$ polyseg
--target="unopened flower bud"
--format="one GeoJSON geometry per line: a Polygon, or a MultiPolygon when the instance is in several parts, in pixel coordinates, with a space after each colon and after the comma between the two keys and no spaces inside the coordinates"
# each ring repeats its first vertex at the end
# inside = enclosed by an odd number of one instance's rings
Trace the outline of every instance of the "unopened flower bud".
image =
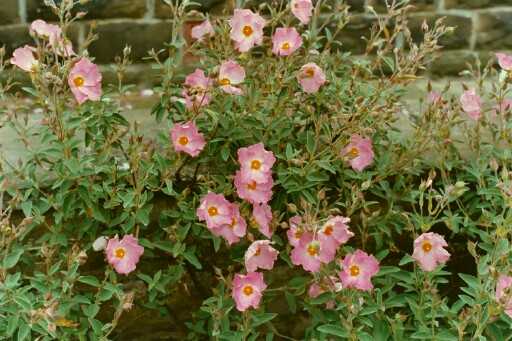
{"type": "Polygon", "coordinates": [[[106,246],[107,246],[108,238],[104,236],[101,236],[94,241],[92,245],[94,251],[101,251],[105,250],[106,246]]]}

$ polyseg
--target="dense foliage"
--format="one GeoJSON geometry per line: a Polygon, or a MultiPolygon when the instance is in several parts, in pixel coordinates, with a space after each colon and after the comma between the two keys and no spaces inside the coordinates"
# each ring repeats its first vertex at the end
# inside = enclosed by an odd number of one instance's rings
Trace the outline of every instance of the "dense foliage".
{"type": "MultiPolygon", "coordinates": [[[[511,129],[511,103],[507,98],[512,82],[512,57],[498,53],[499,67],[476,65],[467,71],[468,81],[454,98],[449,88],[425,91],[425,101],[407,111],[402,100],[405,89],[435,57],[441,37],[452,32],[439,20],[433,27],[423,24],[422,40],[416,41],[407,27],[407,1],[395,1],[385,14],[375,14],[364,57],[349,56],[337,39],[352,16],[343,1],[302,0],[253,6],[240,0],[229,18],[202,18],[187,41],[182,28],[195,16],[190,1],[167,1],[173,14],[172,40],[163,50],[149,52],[162,77],[154,90],[160,98],[151,112],[158,124],[158,135],[146,135],[123,116],[123,103],[130,86],[123,83],[131,49],[122,50],[116,68],[118,84],[106,84],[91,57],[76,53],[65,35],[71,23],[85,14],[72,12],[74,0],[68,0],[53,8],[59,18],[59,26],[37,21],[30,25],[35,44],[19,48],[9,60],[2,51],[0,69],[6,80],[0,85],[0,125],[16,131],[28,155],[16,163],[0,153],[0,340],[102,340],[126,338],[126,330],[145,330],[131,339],[157,339],[163,330],[167,339],[275,340],[509,340],[512,334],[511,257],[512,220],[511,129]],[[14,81],[14,68],[30,75],[31,87],[22,87],[14,81]],[[42,110],[42,122],[33,122],[26,95],[42,110]],[[143,328],[152,319],[169,321],[161,330],[143,328]],[[193,72],[183,72],[183,60],[194,62],[193,72]]],[[[96,38],[91,32],[80,52],[96,38]]]]}

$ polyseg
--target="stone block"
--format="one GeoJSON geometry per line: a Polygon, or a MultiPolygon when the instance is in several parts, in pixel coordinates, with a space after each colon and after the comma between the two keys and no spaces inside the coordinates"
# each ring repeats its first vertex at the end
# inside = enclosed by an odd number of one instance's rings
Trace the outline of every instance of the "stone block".
{"type": "Polygon", "coordinates": [[[439,52],[439,56],[436,60],[432,62],[428,69],[431,75],[438,77],[457,76],[461,72],[467,69],[467,64],[474,64],[478,58],[478,54],[476,52],[467,50],[460,50],[456,51],[443,51],[439,52]]]}
{"type": "Polygon", "coordinates": [[[491,7],[496,6],[512,6],[512,0],[445,0],[444,4],[446,9],[474,9],[491,7]]]}
{"type": "Polygon", "coordinates": [[[494,11],[492,10],[480,12],[478,16],[476,31],[476,48],[479,49],[493,50],[500,49],[512,49],[512,9],[508,10],[498,10],[494,11]]]}
{"type": "MultiPolygon", "coordinates": [[[[193,9],[206,13],[207,12],[214,15],[217,14],[221,14],[225,8],[227,3],[225,0],[196,0],[193,2],[199,3],[199,6],[197,6],[193,9]]],[[[155,0],[155,17],[159,18],[168,19],[172,19],[172,14],[170,10],[170,7],[166,4],[164,0],[155,0]]]]}
{"type": "Polygon", "coordinates": [[[18,0],[2,0],[2,4],[0,6],[0,25],[13,24],[18,23],[20,22],[18,4],[18,0]]]}
{"type": "MultiPolygon", "coordinates": [[[[412,0],[408,3],[413,6],[412,11],[434,11],[436,8],[436,0],[412,0]]],[[[381,12],[386,12],[387,10],[386,5],[386,0],[368,0],[368,4],[372,6],[376,11],[381,12]]],[[[390,1],[388,0],[387,2],[390,3],[390,1]]]]}
{"type": "Polygon", "coordinates": [[[446,26],[454,27],[454,32],[451,33],[444,36],[440,39],[440,44],[446,49],[464,49],[469,48],[471,39],[473,23],[471,17],[460,15],[453,15],[449,14],[445,15],[439,14],[413,14],[409,19],[409,25],[413,39],[417,42],[422,41],[424,35],[421,27],[425,19],[429,27],[433,27],[435,22],[439,19],[443,17],[445,18],[444,22],[446,26]]]}
{"type": "Polygon", "coordinates": [[[171,26],[169,22],[153,20],[152,21],[118,20],[98,22],[95,31],[98,35],[99,39],[91,44],[88,49],[90,54],[95,57],[98,63],[108,63],[113,62],[116,56],[121,56],[123,48],[127,45],[131,46],[132,52],[131,56],[132,60],[139,61],[144,57],[148,56],[148,51],[152,49],[158,50],[164,47],[164,43],[170,41],[171,35],[171,26]]]}
{"type": "Polygon", "coordinates": [[[19,24],[17,25],[12,25],[1,27],[0,25],[0,46],[6,46],[7,55],[10,56],[14,49],[15,49],[26,44],[33,44],[33,40],[29,34],[28,25],[19,24]]]}

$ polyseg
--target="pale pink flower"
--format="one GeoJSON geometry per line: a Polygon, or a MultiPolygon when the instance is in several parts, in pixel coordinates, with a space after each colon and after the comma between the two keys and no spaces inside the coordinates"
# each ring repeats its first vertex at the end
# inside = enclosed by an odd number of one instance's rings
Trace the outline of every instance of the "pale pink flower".
{"type": "Polygon", "coordinates": [[[231,29],[230,37],[235,43],[235,48],[240,52],[246,52],[256,45],[261,45],[263,40],[263,29],[266,23],[264,19],[258,14],[254,13],[250,10],[246,9],[235,9],[233,17],[229,21],[231,29]]]}
{"type": "Polygon", "coordinates": [[[350,142],[343,150],[342,155],[348,158],[350,164],[353,169],[359,172],[373,163],[374,154],[373,152],[371,139],[367,138],[363,138],[356,134],[352,134],[350,142]]]}
{"type": "Polygon", "coordinates": [[[268,203],[272,196],[272,191],[273,181],[271,177],[264,183],[258,183],[254,180],[250,180],[245,182],[242,177],[242,171],[236,171],[234,182],[239,197],[253,204],[268,203]]]}
{"type": "Polygon", "coordinates": [[[253,272],[259,269],[272,270],[274,263],[277,259],[279,252],[271,246],[271,241],[267,240],[259,240],[252,243],[247,250],[244,257],[245,265],[247,272],[253,272]]]}
{"type": "Polygon", "coordinates": [[[434,91],[430,91],[427,97],[427,99],[428,103],[432,104],[436,104],[440,102],[442,98],[441,95],[442,94],[438,92],[433,90],[434,91]]]}
{"type": "Polygon", "coordinates": [[[373,285],[371,281],[371,278],[378,273],[380,268],[378,260],[373,255],[369,255],[361,250],[357,250],[353,253],[346,255],[341,264],[342,268],[339,274],[340,279],[344,288],[354,288],[365,291],[373,290],[373,285]]]}
{"type": "Polygon", "coordinates": [[[512,100],[510,99],[503,99],[501,103],[497,104],[492,111],[492,115],[495,116],[500,113],[504,113],[508,112],[512,110],[512,100]]]}
{"type": "Polygon", "coordinates": [[[501,68],[506,71],[512,71],[512,55],[504,54],[506,53],[496,53],[496,56],[498,60],[498,62],[501,68]]]}
{"type": "Polygon", "coordinates": [[[279,56],[288,56],[290,55],[302,46],[302,39],[300,35],[295,28],[291,27],[286,28],[277,28],[272,38],[273,45],[272,52],[279,56]]]}
{"type": "Polygon", "coordinates": [[[222,63],[220,67],[218,81],[221,89],[225,92],[230,94],[239,95],[243,93],[241,89],[232,85],[237,85],[243,82],[245,78],[245,70],[238,63],[233,60],[229,60],[222,63]]]}
{"type": "Polygon", "coordinates": [[[304,232],[301,237],[298,245],[291,251],[291,260],[294,265],[302,265],[305,271],[315,272],[319,271],[322,263],[329,263],[334,259],[335,255],[329,248],[324,248],[318,240],[314,240],[311,232],[304,232]]]}
{"type": "Polygon", "coordinates": [[[200,69],[196,69],[193,73],[190,74],[185,78],[184,87],[182,94],[185,98],[186,108],[190,110],[195,109],[208,105],[211,100],[211,96],[209,93],[209,89],[213,81],[205,75],[204,71],[200,69]]]}
{"type": "Polygon", "coordinates": [[[308,24],[312,15],[313,7],[311,0],[292,0],[291,3],[291,10],[295,17],[297,17],[302,24],[308,24]]]}
{"type": "Polygon", "coordinates": [[[61,28],[57,25],[49,24],[42,20],[38,19],[33,22],[30,27],[30,32],[35,35],[48,41],[50,46],[56,50],[59,55],[66,56],[71,56],[75,54],[73,50],[72,43],[68,40],[63,37],[61,28]]]}
{"type": "Polygon", "coordinates": [[[235,274],[233,281],[232,296],[235,301],[237,310],[242,312],[251,307],[257,309],[259,306],[263,293],[267,286],[264,281],[263,274],[256,272],[249,272],[247,275],[235,274]]]}
{"type": "Polygon", "coordinates": [[[499,303],[503,305],[505,312],[508,316],[512,318],[512,277],[505,275],[501,274],[498,278],[496,289],[496,299],[499,303]]]}
{"type": "Polygon", "coordinates": [[[438,265],[446,263],[450,257],[450,254],[443,248],[448,246],[448,245],[442,235],[431,232],[421,234],[414,242],[414,251],[412,257],[416,260],[423,271],[429,272],[434,270],[438,265]]]}
{"type": "Polygon", "coordinates": [[[16,66],[25,71],[29,72],[33,72],[38,65],[38,62],[34,55],[35,50],[36,49],[28,45],[24,45],[26,46],[18,48],[13,52],[13,56],[10,60],[10,63],[16,66]]]}
{"type": "Polygon", "coordinates": [[[215,32],[209,20],[207,19],[200,24],[195,26],[191,29],[191,37],[196,40],[201,41],[202,41],[204,37],[209,36],[213,36],[215,32]]]}
{"type": "Polygon", "coordinates": [[[318,239],[324,248],[328,248],[334,253],[336,253],[337,248],[341,245],[346,243],[350,238],[354,236],[354,233],[349,230],[347,223],[350,222],[350,219],[345,217],[339,216],[335,216],[327,221],[318,232],[318,239]]]}
{"type": "Polygon", "coordinates": [[[196,214],[200,221],[206,221],[207,227],[208,229],[213,230],[217,228],[220,228],[224,225],[229,225],[232,223],[233,215],[233,206],[223,195],[210,192],[202,198],[199,206],[196,212],[196,214]]]}
{"type": "Polygon", "coordinates": [[[300,240],[304,232],[304,230],[300,225],[302,222],[302,218],[297,215],[291,218],[290,217],[289,223],[290,227],[287,231],[287,236],[290,244],[294,247],[298,246],[300,242],[300,240]]]}
{"type": "Polygon", "coordinates": [[[313,63],[309,63],[302,66],[297,77],[298,81],[302,88],[304,92],[309,93],[315,93],[319,90],[321,86],[325,84],[326,80],[325,74],[322,70],[317,64],[313,63]]]}
{"type": "Polygon", "coordinates": [[[260,204],[253,204],[253,215],[254,219],[259,226],[259,230],[266,238],[271,238],[273,234],[272,228],[271,230],[272,212],[271,207],[267,204],[264,203],[260,204]]]}
{"type": "Polygon", "coordinates": [[[216,235],[221,236],[227,241],[229,245],[239,242],[240,238],[245,236],[246,232],[247,224],[244,218],[241,216],[238,204],[231,204],[231,223],[227,224],[212,229],[212,233],[216,235]]]}
{"type": "Polygon", "coordinates": [[[203,149],[206,143],[203,135],[199,132],[197,126],[192,122],[190,121],[186,123],[176,123],[171,130],[171,138],[174,148],[178,152],[184,152],[188,154],[193,157],[196,157],[203,149]]]}
{"type": "Polygon", "coordinates": [[[135,270],[139,260],[144,251],[144,248],[138,244],[138,240],[131,235],[126,235],[119,241],[117,234],[114,238],[110,238],[105,249],[108,263],[112,265],[118,274],[127,274],[135,270]]]}
{"type": "Polygon", "coordinates": [[[272,151],[265,150],[262,142],[248,147],[240,148],[237,153],[238,155],[238,161],[241,166],[241,175],[244,182],[254,181],[257,183],[268,183],[271,176],[271,169],[274,164],[276,159],[272,151]]]}
{"type": "Polygon", "coordinates": [[[83,56],[73,67],[70,72],[68,78],[68,83],[75,98],[79,104],[81,104],[88,100],[95,101],[99,101],[102,93],[101,85],[102,77],[98,67],[88,59],[83,56]]]}
{"type": "Polygon", "coordinates": [[[460,102],[462,106],[463,111],[467,113],[473,120],[477,120],[480,118],[482,109],[482,102],[480,96],[477,95],[475,89],[464,91],[460,99],[460,102]]]}

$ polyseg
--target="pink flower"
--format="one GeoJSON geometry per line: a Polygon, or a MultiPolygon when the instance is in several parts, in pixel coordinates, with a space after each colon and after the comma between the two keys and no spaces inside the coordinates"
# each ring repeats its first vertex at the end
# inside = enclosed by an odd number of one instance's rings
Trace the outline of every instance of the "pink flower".
{"type": "Polygon", "coordinates": [[[312,15],[313,7],[311,0],[292,0],[291,3],[291,10],[295,17],[297,17],[302,24],[308,24],[312,15]]]}
{"type": "Polygon", "coordinates": [[[504,275],[500,275],[497,282],[496,291],[496,299],[499,303],[503,305],[505,309],[505,313],[512,318],[512,277],[504,275]]]}
{"type": "MultiPolygon", "coordinates": [[[[328,291],[334,292],[338,292],[342,290],[342,286],[338,279],[333,276],[329,276],[331,277],[324,278],[322,282],[319,283],[315,282],[311,284],[308,290],[308,297],[315,298],[328,291]]],[[[326,309],[332,309],[335,307],[336,303],[334,300],[329,300],[326,304],[326,309]]]]}
{"type": "Polygon", "coordinates": [[[236,171],[234,182],[239,197],[253,204],[257,204],[266,203],[271,200],[272,194],[273,179],[270,177],[266,183],[258,183],[254,180],[250,180],[246,183],[242,178],[242,171],[236,171]]]}
{"type": "Polygon", "coordinates": [[[171,139],[175,149],[178,152],[182,151],[188,154],[193,157],[196,157],[203,149],[206,143],[203,135],[199,132],[197,126],[192,122],[190,121],[186,123],[176,123],[171,130],[171,139]]]}
{"type": "Polygon", "coordinates": [[[350,231],[346,223],[350,222],[350,219],[345,217],[340,216],[336,216],[328,220],[323,226],[318,233],[318,238],[323,247],[331,249],[331,253],[336,253],[337,248],[341,245],[346,243],[350,238],[354,236],[354,233],[350,231]]]}
{"type": "Polygon", "coordinates": [[[372,164],[374,156],[371,139],[367,138],[363,138],[356,134],[351,136],[350,143],[342,150],[342,155],[349,158],[350,162],[352,168],[357,171],[361,171],[368,166],[372,164]]]}
{"type": "Polygon", "coordinates": [[[271,169],[276,160],[273,152],[265,150],[263,143],[258,143],[244,148],[240,148],[237,153],[238,155],[238,160],[241,165],[241,177],[244,182],[254,181],[257,183],[268,183],[271,176],[271,169]]]}
{"type": "Polygon", "coordinates": [[[245,69],[236,62],[232,60],[229,60],[222,63],[220,67],[219,74],[218,82],[222,90],[227,93],[237,95],[241,95],[243,91],[239,88],[234,86],[243,82],[245,78],[245,69]]]}
{"type": "Polygon", "coordinates": [[[136,266],[141,256],[144,252],[144,248],[138,244],[138,240],[131,235],[125,235],[120,242],[117,235],[113,238],[109,239],[106,248],[106,254],[109,264],[113,266],[116,271],[120,274],[127,274],[136,269],[136,266]]]}
{"type": "Polygon", "coordinates": [[[239,242],[240,238],[245,236],[246,232],[247,224],[245,220],[240,213],[239,206],[236,204],[231,204],[231,221],[229,224],[225,224],[219,227],[212,228],[212,233],[216,235],[221,236],[227,241],[229,245],[239,242]]]}
{"type": "Polygon", "coordinates": [[[380,268],[379,263],[373,255],[369,255],[361,250],[356,250],[354,253],[346,255],[342,262],[342,269],[339,275],[343,287],[350,288],[354,288],[365,291],[373,290],[373,285],[371,281],[372,277],[377,274],[380,268]]]}
{"type": "Polygon", "coordinates": [[[206,77],[204,70],[196,69],[193,73],[189,74],[185,79],[184,85],[185,87],[182,92],[182,94],[185,98],[186,108],[190,110],[195,109],[208,105],[211,99],[211,97],[208,92],[210,86],[212,82],[210,78],[206,77]]]}
{"type": "Polygon", "coordinates": [[[253,204],[253,216],[255,220],[259,227],[259,231],[267,238],[272,238],[273,232],[270,225],[272,220],[272,213],[271,208],[268,204],[262,203],[264,204],[253,204]]]}
{"type": "Polygon", "coordinates": [[[258,308],[264,291],[267,286],[264,281],[263,274],[255,272],[249,272],[247,275],[237,274],[234,277],[233,283],[232,296],[235,301],[237,310],[244,311],[250,307],[258,308]]]}
{"type": "Polygon", "coordinates": [[[13,52],[13,56],[10,60],[10,63],[17,66],[23,70],[29,72],[33,72],[37,66],[38,62],[34,55],[35,50],[36,49],[28,45],[24,45],[26,46],[18,48],[13,52]]]}
{"type": "Polygon", "coordinates": [[[66,56],[71,56],[75,54],[73,50],[71,42],[63,37],[61,28],[57,25],[49,24],[42,20],[37,20],[33,21],[30,27],[30,32],[44,39],[48,40],[49,45],[55,49],[59,55],[66,56]]]}
{"type": "Polygon", "coordinates": [[[246,9],[235,9],[233,17],[229,21],[231,29],[230,37],[235,43],[235,48],[240,52],[246,52],[256,45],[261,45],[263,40],[263,29],[266,23],[264,19],[259,15],[254,13],[250,10],[246,9]]]}
{"type": "Polygon", "coordinates": [[[500,113],[505,113],[511,110],[512,110],[512,100],[510,99],[503,99],[503,101],[495,106],[493,110],[492,111],[492,115],[495,116],[500,113]]]}
{"type": "Polygon", "coordinates": [[[309,63],[302,66],[297,77],[298,81],[302,88],[304,92],[309,93],[316,93],[322,85],[326,83],[326,78],[324,73],[318,65],[314,63],[309,63]]]}
{"type": "Polygon", "coordinates": [[[208,229],[213,230],[221,227],[224,225],[231,225],[233,218],[233,206],[223,195],[210,192],[202,198],[199,206],[196,212],[196,214],[200,221],[206,221],[207,227],[208,229]]]}
{"type": "Polygon", "coordinates": [[[442,98],[440,93],[436,91],[430,91],[427,97],[428,104],[429,103],[434,105],[440,102],[442,98]]]}
{"type": "Polygon", "coordinates": [[[296,215],[296,216],[292,217],[289,222],[290,227],[287,231],[287,235],[289,242],[292,246],[297,247],[304,232],[304,231],[300,225],[302,221],[302,219],[300,216],[296,215]]]}
{"type": "Polygon", "coordinates": [[[504,53],[496,53],[496,56],[498,60],[498,62],[501,68],[506,71],[512,71],[512,55],[508,55],[504,53]]]}
{"type": "Polygon", "coordinates": [[[412,256],[418,263],[422,270],[428,272],[432,271],[440,264],[445,264],[451,255],[442,247],[448,246],[443,236],[436,233],[430,232],[428,233],[424,233],[417,238],[414,242],[414,251],[412,256]]]}
{"type": "Polygon", "coordinates": [[[302,39],[300,35],[295,28],[292,27],[288,28],[277,28],[272,38],[273,46],[272,52],[279,56],[286,56],[290,55],[302,46],[302,39]]]}
{"type": "Polygon", "coordinates": [[[215,32],[209,20],[207,19],[200,24],[195,26],[191,29],[191,37],[196,40],[201,41],[202,41],[204,37],[209,36],[213,36],[215,32]]]}
{"type": "Polygon", "coordinates": [[[481,99],[476,93],[474,89],[468,90],[464,92],[460,99],[463,111],[467,113],[473,120],[478,120],[481,115],[482,106],[481,99]]]}
{"type": "Polygon", "coordinates": [[[272,270],[274,263],[277,259],[279,252],[271,246],[271,241],[267,240],[259,240],[252,243],[245,253],[245,265],[247,272],[253,272],[258,269],[272,270]]]}
{"type": "Polygon", "coordinates": [[[97,65],[93,64],[89,59],[82,57],[73,67],[70,72],[68,78],[68,83],[75,98],[79,104],[81,104],[88,100],[95,101],[99,101],[102,93],[101,86],[102,76],[97,65]]]}
{"type": "Polygon", "coordinates": [[[335,255],[330,249],[322,247],[319,241],[313,239],[313,235],[309,232],[304,232],[301,237],[298,245],[291,251],[291,259],[293,264],[300,265],[307,271],[314,272],[318,272],[322,263],[329,263],[334,259],[335,255]]]}

